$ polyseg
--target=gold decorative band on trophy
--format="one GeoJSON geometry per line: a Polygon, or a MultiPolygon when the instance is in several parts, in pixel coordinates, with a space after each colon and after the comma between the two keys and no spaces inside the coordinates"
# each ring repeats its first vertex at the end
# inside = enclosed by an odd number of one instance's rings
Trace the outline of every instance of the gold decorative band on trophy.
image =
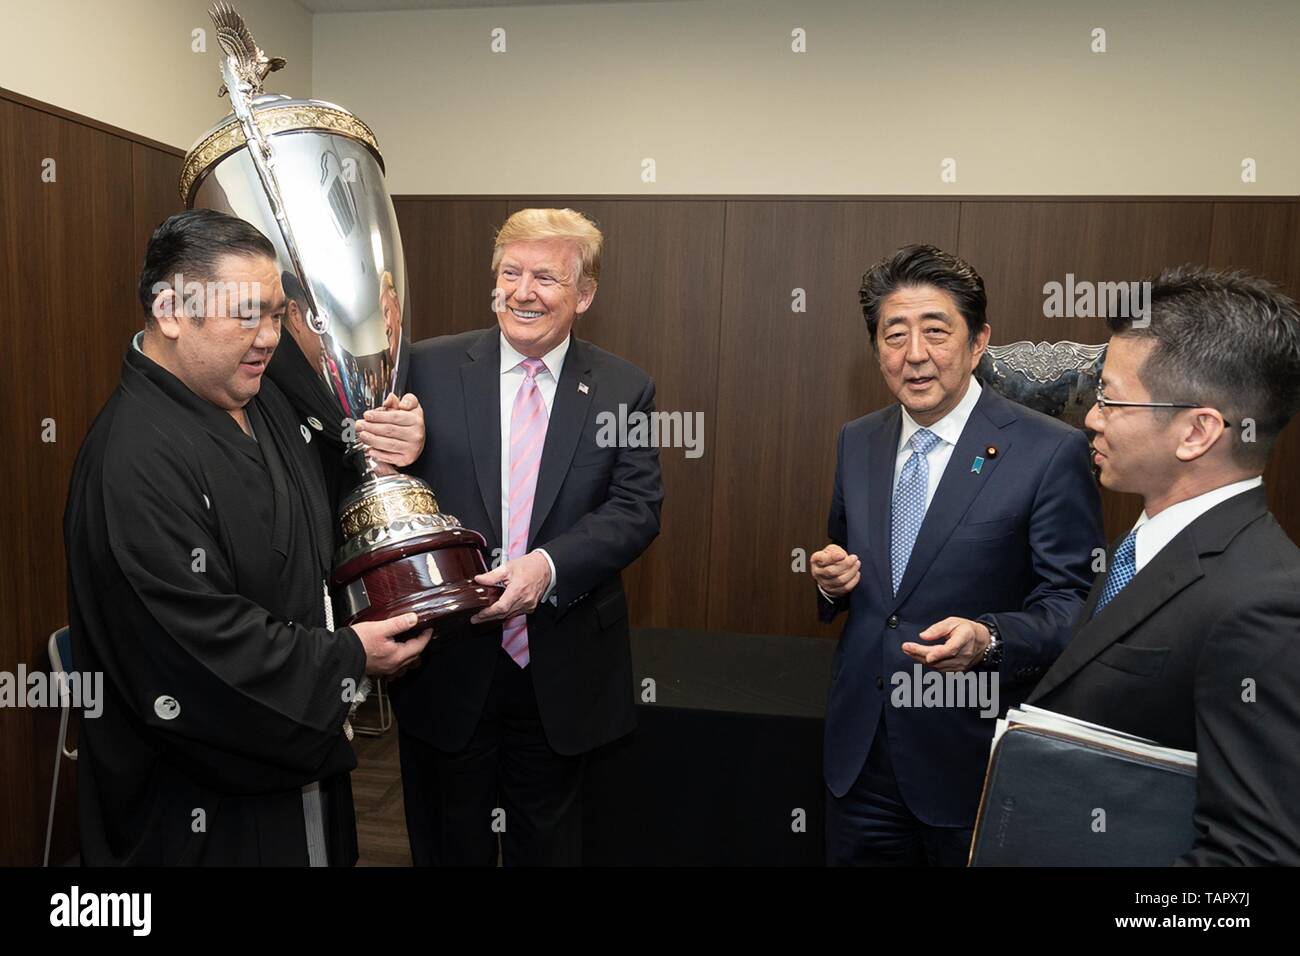
{"type": "Polygon", "coordinates": [[[345,503],[340,515],[343,533],[349,539],[367,530],[388,525],[397,519],[415,515],[436,515],[440,513],[436,500],[430,489],[402,476],[386,476],[365,487],[365,493],[345,503]]]}
{"type": "MultiPolygon", "coordinates": [[[[256,122],[265,135],[311,130],[335,133],[355,140],[367,146],[383,170],[384,164],[374,133],[366,124],[343,108],[317,101],[307,104],[295,102],[258,108],[255,113],[256,122]]],[[[238,120],[232,116],[229,121],[218,126],[192,147],[186,155],[180,176],[179,189],[182,201],[189,207],[202,177],[223,158],[246,146],[246,137],[238,120]]]]}

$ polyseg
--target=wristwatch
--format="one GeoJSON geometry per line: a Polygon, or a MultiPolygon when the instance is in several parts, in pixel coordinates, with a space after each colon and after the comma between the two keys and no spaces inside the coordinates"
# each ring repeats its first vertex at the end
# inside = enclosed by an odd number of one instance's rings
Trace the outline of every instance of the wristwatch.
{"type": "Polygon", "coordinates": [[[1001,638],[999,630],[995,622],[990,619],[979,621],[988,629],[990,636],[990,642],[986,647],[979,663],[994,666],[1000,665],[1003,656],[1004,644],[1001,638]]]}

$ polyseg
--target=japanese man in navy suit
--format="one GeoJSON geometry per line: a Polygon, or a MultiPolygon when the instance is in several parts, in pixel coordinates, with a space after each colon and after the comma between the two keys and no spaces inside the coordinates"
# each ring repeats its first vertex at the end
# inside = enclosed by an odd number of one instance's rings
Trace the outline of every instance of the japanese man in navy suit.
{"type": "Polygon", "coordinates": [[[931,246],[905,247],[867,271],[859,293],[873,350],[896,403],[842,426],[826,545],[811,561],[823,621],[848,612],[834,660],[825,724],[824,774],[827,787],[826,858],[833,865],[965,865],[996,716],[1023,698],[1062,650],[1089,589],[1095,550],[1104,546],[1099,497],[1084,432],[1002,398],[972,376],[990,338],[983,280],[964,260],[931,246]]]}
{"type": "MultiPolygon", "coordinates": [[[[1142,495],[1144,509],[1135,525],[1113,547],[1065,652],[1041,680],[1028,702],[1197,754],[1196,798],[1190,826],[1194,841],[1174,863],[1181,865],[1300,865],[1300,604],[1300,552],[1269,510],[1263,478],[1271,450],[1286,424],[1300,409],[1300,308],[1271,284],[1247,275],[1184,267],[1165,271],[1152,282],[1146,324],[1115,316],[1098,398],[1088,417],[1101,484],[1115,491],[1142,495]]],[[[1294,481],[1279,469],[1279,481],[1294,481]]]]}

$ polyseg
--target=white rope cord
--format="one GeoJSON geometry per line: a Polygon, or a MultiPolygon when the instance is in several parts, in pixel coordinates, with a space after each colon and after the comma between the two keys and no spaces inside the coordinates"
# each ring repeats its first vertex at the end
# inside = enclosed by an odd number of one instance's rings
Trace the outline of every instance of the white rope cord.
{"type": "MultiPolygon", "coordinates": [[[[364,676],[351,703],[343,728],[347,740],[351,742],[354,738],[354,731],[351,721],[360,705],[366,700],[372,688],[369,677],[364,676]]],[[[323,591],[326,626],[332,633],[335,629],[332,606],[327,581],[323,581],[323,591]]]]}

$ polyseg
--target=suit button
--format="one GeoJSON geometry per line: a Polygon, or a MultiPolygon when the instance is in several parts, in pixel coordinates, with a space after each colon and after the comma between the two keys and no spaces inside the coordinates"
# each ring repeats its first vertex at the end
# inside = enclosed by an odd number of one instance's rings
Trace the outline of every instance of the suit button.
{"type": "Polygon", "coordinates": [[[891,628],[897,628],[899,623],[899,618],[897,614],[891,614],[886,621],[887,626],[891,628]]]}
{"type": "Polygon", "coordinates": [[[883,688],[884,684],[883,676],[878,675],[876,679],[876,685],[878,689],[883,688]]]}

